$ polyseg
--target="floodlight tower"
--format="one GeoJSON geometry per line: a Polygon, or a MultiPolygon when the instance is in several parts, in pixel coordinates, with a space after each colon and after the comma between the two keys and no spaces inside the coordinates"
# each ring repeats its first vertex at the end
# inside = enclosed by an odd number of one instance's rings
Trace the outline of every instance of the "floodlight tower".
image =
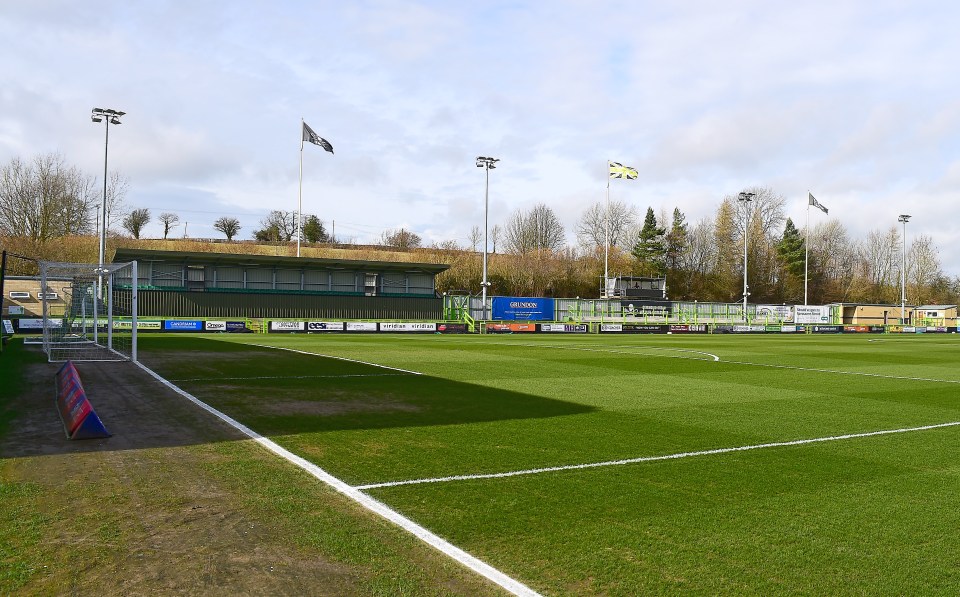
{"type": "Polygon", "coordinates": [[[902,253],[901,276],[901,324],[906,323],[905,319],[905,270],[906,238],[906,224],[912,216],[910,215],[903,214],[898,216],[898,222],[903,223],[902,253]]]}
{"type": "MultiPolygon", "coordinates": [[[[105,258],[106,217],[107,209],[108,150],[109,138],[109,127],[111,124],[118,125],[122,124],[119,118],[125,115],[125,112],[112,109],[92,108],[91,118],[94,123],[105,122],[105,146],[103,192],[103,198],[101,204],[101,208],[99,234],[99,251],[98,268],[102,273],[105,258]]],[[[102,284],[98,284],[98,298],[102,298],[102,284]]]]}
{"type": "Polygon", "coordinates": [[[756,194],[752,192],[740,192],[737,199],[744,204],[745,211],[744,220],[744,228],[743,232],[744,240],[743,271],[743,312],[744,322],[748,321],[747,310],[748,295],[747,272],[747,245],[749,224],[750,204],[756,194]]]}
{"type": "Polygon", "coordinates": [[[489,172],[496,167],[496,163],[501,160],[496,158],[480,156],[476,158],[476,167],[485,169],[486,180],[485,195],[484,222],[483,265],[482,270],[482,298],[483,320],[487,321],[487,291],[489,284],[487,277],[487,260],[488,238],[488,219],[489,197],[489,172]]]}

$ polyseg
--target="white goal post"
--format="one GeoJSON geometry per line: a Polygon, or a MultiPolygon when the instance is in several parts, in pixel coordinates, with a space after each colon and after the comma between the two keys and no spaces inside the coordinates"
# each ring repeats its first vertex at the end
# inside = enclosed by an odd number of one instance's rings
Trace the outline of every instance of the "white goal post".
{"type": "Polygon", "coordinates": [[[64,263],[40,261],[40,269],[43,321],[43,348],[50,362],[77,361],[137,361],[137,262],[105,264],[102,269],[91,263],[64,263]]]}

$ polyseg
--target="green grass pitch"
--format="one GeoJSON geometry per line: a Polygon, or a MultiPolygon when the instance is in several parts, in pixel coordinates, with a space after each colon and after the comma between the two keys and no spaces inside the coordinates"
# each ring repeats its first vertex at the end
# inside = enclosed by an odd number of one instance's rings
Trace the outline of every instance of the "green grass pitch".
{"type": "MultiPolygon", "coordinates": [[[[960,340],[955,336],[522,336],[296,335],[141,336],[142,362],[175,384],[354,486],[579,465],[960,422],[960,340]],[[325,356],[257,347],[253,343],[304,351],[325,356]]],[[[369,494],[534,589],[551,594],[957,594],[960,588],[960,426],[581,469],[369,488],[369,494]]]]}

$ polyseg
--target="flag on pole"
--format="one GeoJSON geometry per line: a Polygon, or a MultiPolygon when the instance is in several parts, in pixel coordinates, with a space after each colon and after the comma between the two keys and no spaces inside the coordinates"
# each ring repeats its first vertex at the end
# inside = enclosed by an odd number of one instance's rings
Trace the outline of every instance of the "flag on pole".
{"type": "Polygon", "coordinates": [[[334,153],[332,146],[328,141],[318,135],[304,122],[303,123],[302,140],[312,143],[321,147],[330,153],[334,153]]]}
{"type": "Polygon", "coordinates": [[[808,204],[817,208],[824,212],[826,214],[828,214],[828,209],[824,206],[818,202],[812,194],[808,192],[809,203],[808,204]]]}
{"type": "Polygon", "coordinates": [[[609,162],[609,174],[611,178],[624,178],[632,180],[638,178],[638,171],[632,167],[626,166],[616,162],[609,162]]]}

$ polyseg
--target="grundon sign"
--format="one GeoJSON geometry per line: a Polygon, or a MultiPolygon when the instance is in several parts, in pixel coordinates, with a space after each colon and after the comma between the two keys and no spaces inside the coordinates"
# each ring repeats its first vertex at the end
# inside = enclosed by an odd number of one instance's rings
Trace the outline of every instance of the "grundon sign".
{"type": "Polygon", "coordinates": [[[550,298],[506,297],[492,297],[492,319],[497,320],[520,321],[554,321],[554,299],[550,298]]]}

